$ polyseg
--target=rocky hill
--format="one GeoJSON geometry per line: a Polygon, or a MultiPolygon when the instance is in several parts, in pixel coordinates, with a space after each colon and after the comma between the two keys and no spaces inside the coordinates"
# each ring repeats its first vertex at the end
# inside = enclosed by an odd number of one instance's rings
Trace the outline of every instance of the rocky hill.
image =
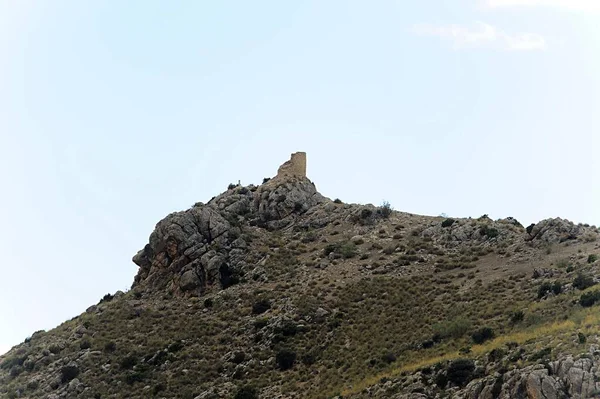
{"type": "Polygon", "coordinates": [[[0,398],[236,398],[579,398],[600,397],[600,315],[595,303],[600,301],[599,231],[595,226],[577,225],[563,219],[550,219],[525,227],[511,217],[495,221],[484,215],[476,219],[419,216],[396,211],[386,202],[380,206],[349,204],[323,197],[306,175],[306,155],[298,152],[279,169],[277,176],[257,186],[230,185],[224,193],[181,212],[171,213],[157,224],[147,243],[132,259],[140,267],[130,291],[106,295],[95,306],[50,331],[38,331],[0,358],[0,398]]]}

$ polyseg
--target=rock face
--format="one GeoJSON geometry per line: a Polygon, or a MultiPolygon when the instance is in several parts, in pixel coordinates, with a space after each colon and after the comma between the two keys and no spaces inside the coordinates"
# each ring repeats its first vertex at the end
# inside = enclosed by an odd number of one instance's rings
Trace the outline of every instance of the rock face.
{"type": "Polygon", "coordinates": [[[590,354],[589,357],[581,357],[576,360],[571,356],[551,362],[546,366],[540,364],[517,370],[513,370],[495,378],[487,378],[473,382],[456,398],[505,399],[517,398],[538,399],[591,398],[600,396],[600,382],[596,382],[600,376],[599,363],[597,358],[590,354]]]}
{"type": "Polygon", "coordinates": [[[565,241],[581,239],[592,241],[597,238],[598,232],[596,228],[583,225],[577,225],[567,220],[558,218],[543,220],[527,228],[528,240],[536,242],[548,243],[552,244],[565,242],[565,241]]]}
{"type": "Polygon", "coordinates": [[[523,368],[504,371],[488,372],[486,376],[477,375],[476,371],[469,376],[464,373],[459,374],[468,384],[461,388],[460,384],[451,382],[450,373],[452,362],[434,372],[420,372],[407,376],[403,382],[389,380],[374,387],[368,388],[360,397],[389,398],[399,399],[410,398],[428,398],[439,397],[439,380],[450,381],[442,387],[451,395],[441,397],[450,397],[456,399],[563,399],[572,398],[579,399],[600,397],[600,354],[596,345],[591,345],[588,352],[575,357],[570,355],[562,357],[557,360],[543,363],[537,363],[523,368]],[[407,394],[392,395],[388,393],[397,391],[411,391],[415,394],[407,394]]]}
{"type": "Polygon", "coordinates": [[[177,295],[199,295],[213,286],[227,287],[237,282],[246,269],[247,244],[242,237],[241,226],[245,224],[271,229],[283,228],[293,222],[297,216],[328,200],[318,193],[313,183],[306,178],[306,153],[295,153],[279,170],[277,177],[260,186],[234,187],[205,204],[199,203],[185,211],[172,213],[159,222],[150,236],[148,244],[134,256],[133,260],[140,268],[132,286],[144,287],[167,292],[177,295]]]}

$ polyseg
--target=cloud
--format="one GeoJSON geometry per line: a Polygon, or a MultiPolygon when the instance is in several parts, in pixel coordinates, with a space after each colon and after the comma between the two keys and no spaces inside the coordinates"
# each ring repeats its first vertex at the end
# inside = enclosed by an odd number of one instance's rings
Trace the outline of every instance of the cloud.
{"type": "Polygon", "coordinates": [[[414,25],[412,31],[416,34],[424,36],[434,36],[452,42],[453,49],[478,48],[493,48],[501,50],[514,51],[528,51],[543,50],[547,48],[547,43],[543,36],[533,33],[522,33],[510,34],[491,25],[479,22],[472,28],[462,25],[434,25],[424,24],[414,25]]]}
{"type": "Polygon", "coordinates": [[[600,12],[600,0],[485,0],[486,5],[491,8],[514,7],[546,7],[567,9],[573,11],[596,12],[600,12]]]}

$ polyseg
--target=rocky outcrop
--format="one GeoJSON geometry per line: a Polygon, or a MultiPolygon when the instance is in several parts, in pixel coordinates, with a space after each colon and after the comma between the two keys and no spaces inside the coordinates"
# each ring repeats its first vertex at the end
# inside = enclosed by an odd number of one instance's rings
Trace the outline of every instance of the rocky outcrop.
{"type": "Polygon", "coordinates": [[[595,382],[600,379],[599,361],[598,357],[590,354],[574,359],[571,355],[556,361],[550,362],[545,365],[540,364],[510,371],[502,375],[493,376],[473,382],[460,394],[455,398],[506,399],[518,398],[537,399],[587,398],[600,397],[600,382],[595,382]]]}
{"type": "Polygon", "coordinates": [[[292,159],[282,166],[277,177],[260,186],[234,187],[205,204],[198,203],[186,211],[172,213],[159,222],[150,236],[148,244],[134,256],[132,261],[140,267],[132,286],[168,292],[177,295],[199,295],[214,286],[224,288],[236,283],[246,270],[247,244],[242,235],[243,229],[253,226],[272,230],[286,227],[312,208],[328,200],[317,192],[315,185],[305,177],[305,153],[292,154],[292,159]]]}
{"type": "Polygon", "coordinates": [[[557,218],[552,219],[546,219],[531,225],[526,229],[527,233],[527,240],[530,241],[551,244],[560,243],[571,240],[576,240],[581,239],[585,241],[594,241],[598,240],[598,231],[595,227],[579,224],[575,224],[565,219],[557,218]]]}
{"type": "Polygon", "coordinates": [[[461,377],[460,381],[452,382],[451,370],[454,363],[467,361],[460,360],[434,366],[397,380],[388,380],[367,389],[355,397],[392,398],[429,398],[440,397],[440,392],[445,392],[446,396],[456,399],[533,399],[600,398],[600,353],[596,345],[591,345],[588,352],[575,357],[570,355],[561,357],[557,360],[539,363],[522,368],[514,368],[510,370],[496,369],[494,363],[487,363],[488,373],[484,376],[483,362],[476,362],[477,366],[469,375],[463,372],[455,373],[461,377]],[[468,384],[461,389],[461,381],[468,384]],[[394,396],[389,392],[401,392],[394,396]]]}

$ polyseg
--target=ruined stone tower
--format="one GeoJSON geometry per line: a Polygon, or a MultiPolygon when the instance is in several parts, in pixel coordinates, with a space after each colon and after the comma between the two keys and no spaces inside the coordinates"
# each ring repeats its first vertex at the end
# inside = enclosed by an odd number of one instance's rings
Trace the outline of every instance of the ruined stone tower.
{"type": "Polygon", "coordinates": [[[276,179],[288,178],[292,177],[301,178],[306,178],[306,152],[297,152],[292,154],[291,155],[291,159],[282,164],[279,168],[277,174],[276,179]]]}

